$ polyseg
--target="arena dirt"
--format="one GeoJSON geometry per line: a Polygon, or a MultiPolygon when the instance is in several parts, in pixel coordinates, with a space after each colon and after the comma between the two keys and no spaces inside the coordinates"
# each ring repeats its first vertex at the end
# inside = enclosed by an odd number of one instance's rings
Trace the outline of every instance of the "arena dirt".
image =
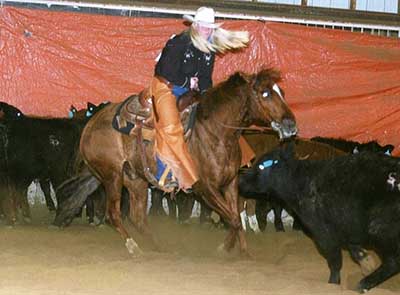
{"type": "MultiPolygon", "coordinates": [[[[325,261],[318,253],[311,240],[301,233],[288,230],[284,233],[275,233],[269,223],[267,232],[257,235],[250,232],[247,236],[252,259],[241,259],[236,248],[231,254],[221,254],[216,249],[226,236],[224,230],[202,226],[194,219],[192,224],[180,225],[165,217],[150,218],[151,226],[163,249],[162,253],[152,251],[149,244],[141,238],[137,239],[145,251],[141,257],[133,257],[129,255],[118,233],[108,226],[92,227],[82,220],[77,220],[69,227],[62,230],[49,229],[48,225],[52,218],[44,207],[32,207],[33,223],[29,225],[18,225],[10,229],[0,223],[0,294],[68,295],[73,294],[172,294],[219,294],[223,295],[250,294],[324,294],[357,294],[351,290],[362,276],[359,267],[351,261],[348,254],[344,251],[344,264],[342,272],[342,285],[338,286],[327,284],[329,272],[325,261]]],[[[400,294],[400,274],[373,290],[368,294],[400,294]]]]}

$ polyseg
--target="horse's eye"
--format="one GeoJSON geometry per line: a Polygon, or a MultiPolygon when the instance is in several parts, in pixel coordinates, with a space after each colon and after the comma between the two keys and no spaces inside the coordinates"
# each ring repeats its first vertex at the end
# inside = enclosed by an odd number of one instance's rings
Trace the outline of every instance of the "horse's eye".
{"type": "Polygon", "coordinates": [[[270,93],[271,94],[269,89],[267,89],[267,90],[263,92],[262,96],[264,97],[262,98],[266,98],[270,97],[270,93]]]}

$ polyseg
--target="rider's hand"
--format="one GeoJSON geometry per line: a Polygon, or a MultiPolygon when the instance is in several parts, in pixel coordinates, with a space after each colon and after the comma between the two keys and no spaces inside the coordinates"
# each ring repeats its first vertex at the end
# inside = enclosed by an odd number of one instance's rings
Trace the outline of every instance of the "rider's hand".
{"type": "Polygon", "coordinates": [[[190,89],[193,90],[199,91],[198,82],[198,80],[199,82],[198,77],[191,77],[190,80],[190,89]]]}

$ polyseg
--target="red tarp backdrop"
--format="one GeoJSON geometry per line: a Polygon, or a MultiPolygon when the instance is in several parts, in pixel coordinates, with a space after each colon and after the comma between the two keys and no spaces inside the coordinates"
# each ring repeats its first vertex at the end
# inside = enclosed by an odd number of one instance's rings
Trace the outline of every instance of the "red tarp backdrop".
{"type": "MultiPolygon", "coordinates": [[[[85,107],[87,101],[99,103],[105,100],[117,102],[147,86],[152,76],[156,58],[169,36],[186,28],[180,19],[118,17],[68,12],[58,12],[2,7],[0,11],[0,100],[13,104],[26,113],[31,115],[65,117],[71,104],[79,108],[85,107]]],[[[390,143],[396,146],[395,155],[400,153],[400,40],[326,29],[311,28],[295,25],[254,21],[224,21],[224,28],[249,31],[251,35],[251,45],[242,52],[218,58],[215,66],[214,83],[219,82],[238,70],[253,73],[265,65],[274,66],[281,70],[283,77],[282,87],[285,91],[287,100],[297,118],[301,137],[319,136],[338,137],[360,141],[378,140],[382,145],[390,143]]]]}

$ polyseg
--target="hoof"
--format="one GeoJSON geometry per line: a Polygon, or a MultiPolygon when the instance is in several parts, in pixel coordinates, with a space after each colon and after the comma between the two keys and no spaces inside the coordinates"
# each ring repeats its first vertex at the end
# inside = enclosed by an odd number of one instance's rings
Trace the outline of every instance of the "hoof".
{"type": "Polygon", "coordinates": [[[217,248],[217,251],[220,252],[226,252],[224,243],[220,244],[217,248]]]}
{"type": "Polygon", "coordinates": [[[93,220],[94,224],[98,226],[99,225],[103,224],[103,220],[102,222],[103,219],[101,219],[96,216],[93,218],[93,220]]]}
{"type": "Polygon", "coordinates": [[[368,289],[362,286],[362,284],[358,284],[356,290],[358,293],[363,294],[369,291],[368,290],[368,289]]]}
{"type": "Polygon", "coordinates": [[[245,251],[241,251],[240,253],[240,257],[245,260],[253,260],[255,259],[247,250],[245,251]]]}
{"type": "Polygon", "coordinates": [[[137,243],[131,238],[127,238],[126,241],[125,245],[129,253],[130,254],[136,256],[142,255],[143,253],[143,252],[139,247],[137,243]]]}
{"type": "Polygon", "coordinates": [[[33,223],[32,222],[32,219],[29,217],[23,217],[23,219],[24,223],[29,224],[33,223]]]}

